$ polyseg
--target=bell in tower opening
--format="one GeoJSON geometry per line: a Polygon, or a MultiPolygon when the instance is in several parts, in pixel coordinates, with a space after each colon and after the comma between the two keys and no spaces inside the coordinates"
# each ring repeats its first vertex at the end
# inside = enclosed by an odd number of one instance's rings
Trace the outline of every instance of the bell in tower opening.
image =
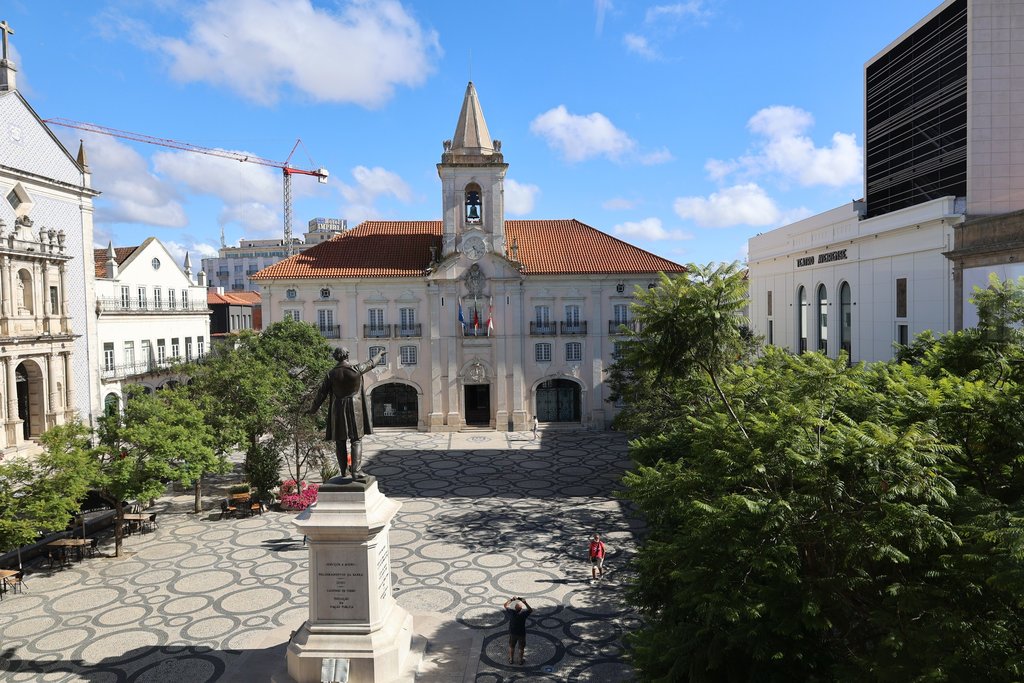
{"type": "Polygon", "coordinates": [[[474,183],[466,187],[465,196],[465,219],[468,224],[480,224],[482,213],[481,200],[481,194],[479,186],[474,183]]]}

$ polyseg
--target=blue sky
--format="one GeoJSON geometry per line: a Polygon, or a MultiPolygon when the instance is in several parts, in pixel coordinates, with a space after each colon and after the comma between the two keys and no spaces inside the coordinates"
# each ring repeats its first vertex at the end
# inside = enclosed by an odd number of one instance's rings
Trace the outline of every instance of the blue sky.
{"type": "MultiPolygon", "coordinates": [[[[862,197],[863,64],[939,4],[937,0],[860,0],[856,2],[721,0],[646,2],[619,0],[560,0],[509,2],[367,2],[342,0],[64,1],[6,0],[0,18],[10,23],[20,89],[42,118],[60,117],[283,161],[298,137],[304,142],[291,161],[298,168],[326,167],[332,176],[326,186],[298,175],[293,182],[296,234],[315,216],[347,217],[352,225],[364,219],[438,219],[442,202],[436,170],[444,139],[452,137],[467,80],[473,77],[492,136],[501,140],[508,168],[506,218],[575,218],[680,263],[743,258],[749,236],[862,197]]],[[[274,169],[54,128],[74,148],[84,135],[95,188],[105,193],[96,202],[96,241],[128,247],[154,234],[178,254],[213,255],[223,226],[227,242],[281,235],[281,177],[274,169]]]]}

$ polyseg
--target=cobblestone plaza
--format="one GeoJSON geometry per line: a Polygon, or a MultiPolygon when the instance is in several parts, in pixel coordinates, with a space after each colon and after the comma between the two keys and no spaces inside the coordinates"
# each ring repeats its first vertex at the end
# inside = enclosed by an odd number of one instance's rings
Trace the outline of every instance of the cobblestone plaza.
{"type": "MultiPolygon", "coordinates": [[[[529,433],[470,432],[443,435],[396,431],[378,433],[366,439],[367,471],[377,477],[382,492],[403,503],[390,534],[395,597],[414,617],[419,642],[416,681],[624,681],[633,677],[624,659],[623,634],[637,627],[640,619],[625,603],[626,563],[635,549],[634,523],[613,495],[628,461],[626,439],[616,433],[548,432],[533,440],[529,433]],[[533,607],[524,666],[507,665],[507,620],[500,607],[512,595],[523,595],[533,607]],[[601,532],[608,545],[610,573],[599,585],[591,585],[586,542],[593,531],[601,532]]],[[[247,519],[219,519],[219,514],[189,515],[190,496],[159,500],[159,529],[127,537],[122,558],[95,557],[61,569],[29,568],[25,593],[7,594],[0,604],[0,679],[7,681],[264,681],[284,662],[284,643],[307,616],[308,551],[292,523],[293,513],[270,512],[247,519]]],[[[108,556],[113,547],[100,545],[108,556]]]]}

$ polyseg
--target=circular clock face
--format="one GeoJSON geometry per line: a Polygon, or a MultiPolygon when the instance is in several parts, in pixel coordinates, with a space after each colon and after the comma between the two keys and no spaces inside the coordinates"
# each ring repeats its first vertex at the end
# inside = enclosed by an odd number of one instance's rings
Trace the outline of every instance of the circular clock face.
{"type": "Polygon", "coordinates": [[[464,245],[464,251],[471,260],[477,260],[482,257],[485,251],[485,246],[482,239],[478,236],[471,236],[466,241],[464,245]]]}

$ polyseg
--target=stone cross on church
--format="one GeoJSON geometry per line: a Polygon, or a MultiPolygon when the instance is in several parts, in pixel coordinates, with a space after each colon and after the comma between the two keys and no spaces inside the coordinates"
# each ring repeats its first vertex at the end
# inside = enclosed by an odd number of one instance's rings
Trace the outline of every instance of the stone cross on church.
{"type": "Polygon", "coordinates": [[[0,23],[0,37],[2,37],[2,61],[8,61],[8,52],[9,48],[8,43],[8,34],[13,35],[15,32],[5,20],[0,23]]]}

